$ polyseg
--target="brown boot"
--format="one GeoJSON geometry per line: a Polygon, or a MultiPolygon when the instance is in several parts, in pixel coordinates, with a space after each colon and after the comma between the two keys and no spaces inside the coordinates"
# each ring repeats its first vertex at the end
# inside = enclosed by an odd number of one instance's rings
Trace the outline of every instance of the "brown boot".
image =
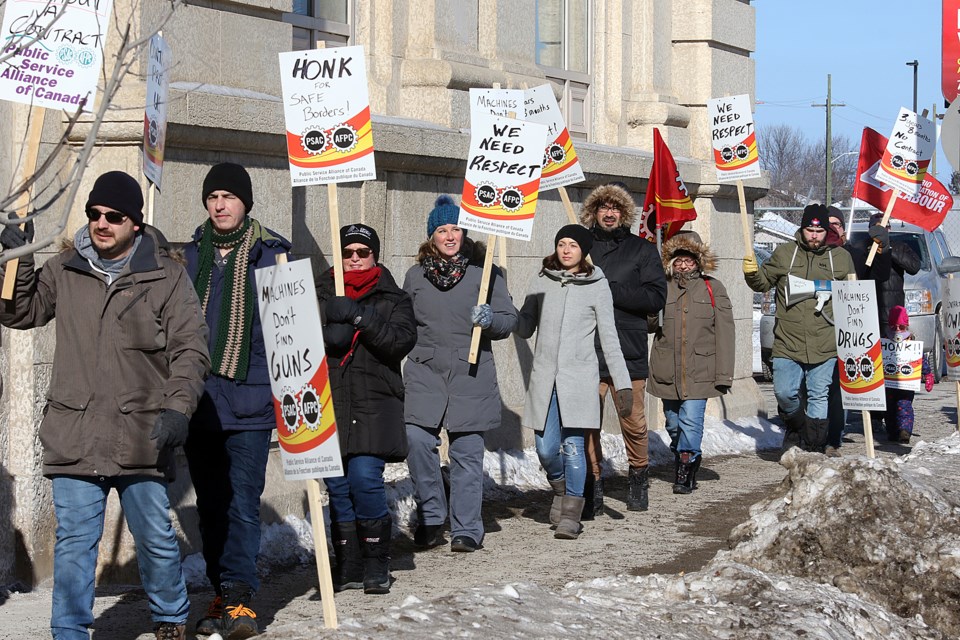
{"type": "Polygon", "coordinates": [[[559,523],[553,536],[558,539],[577,539],[582,529],[580,522],[580,518],[582,513],[585,501],[584,497],[579,497],[564,495],[561,501],[561,514],[559,523]]]}
{"type": "Polygon", "coordinates": [[[186,636],[185,633],[186,625],[168,622],[164,622],[158,624],[155,630],[155,636],[157,640],[185,640],[186,636]]]}
{"type": "Polygon", "coordinates": [[[560,523],[561,505],[562,498],[565,494],[566,485],[564,476],[558,479],[548,481],[554,493],[554,496],[549,515],[549,520],[552,527],[556,527],[560,523]]]}

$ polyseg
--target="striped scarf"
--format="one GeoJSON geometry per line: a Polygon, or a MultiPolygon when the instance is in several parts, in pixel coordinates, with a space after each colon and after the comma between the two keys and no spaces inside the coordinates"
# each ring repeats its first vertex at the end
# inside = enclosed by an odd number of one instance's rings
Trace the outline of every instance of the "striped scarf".
{"type": "Polygon", "coordinates": [[[236,230],[227,234],[220,234],[213,228],[210,219],[202,227],[199,249],[199,261],[195,287],[202,304],[202,309],[205,317],[208,308],[214,263],[215,249],[231,249],[224,270],[224,284],[220,311],[216,329],[216,341],[210,354],[212,372],[219,376],[234,380],[242,381],[246,379],[250,359],[251,333],[254,309],[254,300],[249,281],[249,255],[255,241],[261,237],[260,223],[248,216],[242,225],[236,230]]]}

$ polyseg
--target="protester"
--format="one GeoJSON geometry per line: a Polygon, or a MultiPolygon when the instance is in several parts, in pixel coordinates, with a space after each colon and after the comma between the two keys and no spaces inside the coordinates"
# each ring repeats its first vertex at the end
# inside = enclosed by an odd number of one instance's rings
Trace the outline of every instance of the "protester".
{"type": "MultiPolygon", "coordinates": [[[[0,324],[17,329],[40,327],[56,318],[56,347],[47,403],[39,434],[44,454],[43,474],[51,479],[55,514],[57,519],[51,628],[54,640],[87,640],[92,622],[98,549],[109,490],[115,488],[135,546],[140,574],[148,599],[157,639],[183,640],[189,608],[177,537],[172,525],[166,483],[175,473],[173,451],[187,439],[188,416],[194,411],[210,364],[198,299],[182,265],[171,257],[170,248],[160,232],[144,224],[142,190],[135,179],[119,170],[98,176],[85,205],[88,222],[75,233],[73,243],[36,270],[32,254],[19,259],[14,300],[0,307],[0,324]]],[[[23,230],[7,225],[0,236],[0,243],[6,250],[32,241],[32,222],[23,230]]]]}
{"type": "Polygon", "coordinates": [[[399,288],[389,270],[379,263],[380,240],[376,230],[364,224],[352,224],[340,228],[345,296],[336,296],[332,268],[319,278],[318,293],[326,323],[323,331],[344,476],[324,478],[328,492],[332,539],[335,555],[334,588],[338,591],[361,588],[368,594],[389,594],[391,579],[389,569],[392,520],[388,507],[383,475],[386,462],[403,462],[408,450],[403,419],[403,381],[401,375],[401,361],[414,346],[418,337],[411,298],[399,288]]]}
{"type": "Polygon", "coordinates": [[[260,633],[251,603],[258,589],[257,560],[260,544],[260,499],[264,488],[268,453],[275,420],[268,366],[256,299],[254,270],[276,264],[277,256],[288,253],[290,243],[248,215],[254,203],[250,177],[244,166],[223,162],[212,167],[203,181],[201,199],[210,218],[197,229],[186,249],[188,269],[199,296],[208,328],[212,370],[193,418],[185,450],[195,490],[206,573],[217,594],[198,624],[196,633],[206,635],[217,633],[230,640],[260,633]]]}
{"type": "MultiPolygon", "coordinates": [[[[888,441],[908,444],[913,433],[914,417],[913,401],[915,394],[913,390],[897,389],[887,386],[885,390],[886,400],[885,422],[888,441]]],[[[909,316],[904,306],[895,306],[890,311],[886,331],[888,339],[899,343],[906,340],[916,340],[909,327],[909,316]]],[[[934,383],[934,378],[928,356],[924,354],[921,367],[921,374],[925,388],[928,393],[932,390],[934,383]]]]}
{"type": "MultiPolygon", "coordinates": [[[[591,231],[594,241],[590,256],[594,264],[602,268],[613,297],[615,322],[622,351],[632,381],[633,401],[631,414],[619,418],[629,466],[629,487],[626,503],[629,511],[646,511],[648,507],[648,434],[644,408],[646,381],[648,375],[647,352],[648,333],[647,316],[663,309],[666,293],[666,282],[659,255],[654,245],[629,231],[637,218],[633,197],[621,185],[609,184],[595,188],[583,202],[579,221],[591,231]]],[[[592,473],[588,475],[587,500],[593,499],[592,509],[588,508],[584,515],[589,518],[603,511],[603,486],[601,474],[600,430],[590,430],[587,439],[587,453],[592,473]],[[595,491],[588,490],[591,481],[595,482],[595,491]]],[[[600,378],[599,393],[602,407],[607,391],[615,388],[598,340],[595,345],[600,364],[600,378]]]]}
{"type": "Polygon", "coordinates": [[[836,343],[833,324],[832,302],[828,299],[821,310],[817,311],[818,301],[813,297],[786,305],[788,274],[807,280],[842,280],[854,271],[849,254],[843,248],[831,247],[824,242],[828,223],[828,209],[820,204],[810,204],[804,210],[801,225],[795,235],[795,241],[779,245],[764,265],[758,265],[753,253],[744,257],[743,266],[745,281],[753,291],[764,292],[776,287],[776,320],[773,345],[774,391],[778,404],[778,409],[786,427],[784,450],[797,444],[807,450],[824,452],[828,437],[827,409],[828,391],[836,364],[836,343]],[[805,383],[806,399],[801,401],[801,383],[805,383]]]}
{"type": "Polygon", "coordinates": [[[584,431],[600,429],[601,412],[599,398],[593,391],[599,381],[599,366],[593,340],[599,340],[615,383],[617,407],[620,415],[629,415],[634,401],[631,383],[617,337],[610,290],[602,271],[587,260],[593,241],[591,233],[581,225],[571,224],[560,228],[555,237],[555,252],[543,259],[543,266],[530,288],[521,310],[517,334],[528,339],[537,330],[536,345],[522,420],[523,426],[534,429],[537,453],[555,495],[550,514],[551,524],[556,526],[554,538],[576,539],[581,531],[581,516],[584,506],[584,488],[587,472],[584,444],[584,431]]]}
{"type": "Polygon", "coordinates": [[[661,326],[657,315],[650,316],[649,323],[654,332],[654,340],[650,359],[650,393],[662,400],[667,431],[670,436],[670,447],[675,459],[674,494],[688,494],[697,487],[696,476],[702,461],[701,445],[704,427],[704,415],[708,398],[717,397],[727,392],[732,387],[736,344],[732,305],[723,284],[708,273],[716,270],[717,257],[695,232],[682,232],[663,244],[663,264],[668,282],[667,298],[661,326]]]}
{"type": "Polygon", "coordinates": [[[500,270],[494,267],[491,276],[489,302],[477,305],[483,271],[484,246],[468,238],[465,230],[457,226],[459,209],[450,196],[440,195],[427,219],[427,240],[420,246],[416,264],[407,271],[403,288],[412,298],[419,337],[404,366],[406,432],[409,445],[408,465],[414,484],[420,519],[413,541],[422,548],[443,544],[442,530],[448,511],[438,449],[441,428],[445,428],[449,437],[450,473],[449,512],[453,552],[471,552],[481,548],[484,534],[481,516],[483,479],[484,432],[501,425],[501,401],[490,341],[508,337],[516,328],[517,316],[500,270]],[[473,326],[482,328],[477,364],[468,363],[473,326]]]}

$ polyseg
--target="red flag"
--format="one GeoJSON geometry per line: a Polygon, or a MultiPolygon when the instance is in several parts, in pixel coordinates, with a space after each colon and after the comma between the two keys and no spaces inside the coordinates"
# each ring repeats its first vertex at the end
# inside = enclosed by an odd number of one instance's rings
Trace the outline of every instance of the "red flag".
{"type": "Polygon", "coordinates": [[[640,236],[655,240],[655,233],[651,233],[652,228],[659,227],[664,229],[664,241],[677,233],[686,221],[695,220],[697,215],[686,187],[681,178],[675,162],[667,146],[662,139],[659,130],[654,128],[654,158],[649,177],[647,190],[642,212],[640,236]]]}
{"type": "MultiPolygon", "coordinates": [[[[901,192],[891,212],[892,217],[931,231],[941,225],[947,213],[953,205],[953,198],[943,184],[927,172],[920,189],[914,196],[901,192]]],[[[862,138],[856,178],[852,196],[868,203],[881,211],[885,211],[893,190],[887,185],[881,183],[874,177],[888,142],[886,137],[870,128],[864,128],[862,138]]]]}

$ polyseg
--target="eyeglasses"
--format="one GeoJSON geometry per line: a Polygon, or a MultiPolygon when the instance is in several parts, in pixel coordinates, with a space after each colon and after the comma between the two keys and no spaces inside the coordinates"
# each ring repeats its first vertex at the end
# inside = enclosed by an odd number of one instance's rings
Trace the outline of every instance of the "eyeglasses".
{"type": "Polygon", "coordinates": [[[679,257],[674,259],[674,264],[681,265],[695,266],[697,261],[693,258],[687,257],[679,257]]]}
{"type": "Polygon", "coordinates": [[[598,207],[598,211],[603,212],[603,211],[614,212],[620,213],[621,211],[620,207],[616,205],[603,204],[598,207]]]}
{"type": "Polygon", "coordinates": [[[843,228],[843,223],[838,221],[832,221],[829,223],[831,227],[838,228],[843,228]]]}
{"type": "Polygon", "coordinates": [[[343,259],[349,259],[353,257],[354,253],[361,259],[366,259],[373,253],[371,248],[362,247],[362,248],[355,249],[343,248],[341,254],[343,259]]]}
{"type": "Polygon", "coordinates": [[[120,212],[114,211],[101,212],[92,208],[88,208],[86,211],[86,215],[89,221],[94,222],[98,222],[101,216],[104,216],[109,224],[116,225],[122,224],[126,220],[128,216],[120,212]]]}

